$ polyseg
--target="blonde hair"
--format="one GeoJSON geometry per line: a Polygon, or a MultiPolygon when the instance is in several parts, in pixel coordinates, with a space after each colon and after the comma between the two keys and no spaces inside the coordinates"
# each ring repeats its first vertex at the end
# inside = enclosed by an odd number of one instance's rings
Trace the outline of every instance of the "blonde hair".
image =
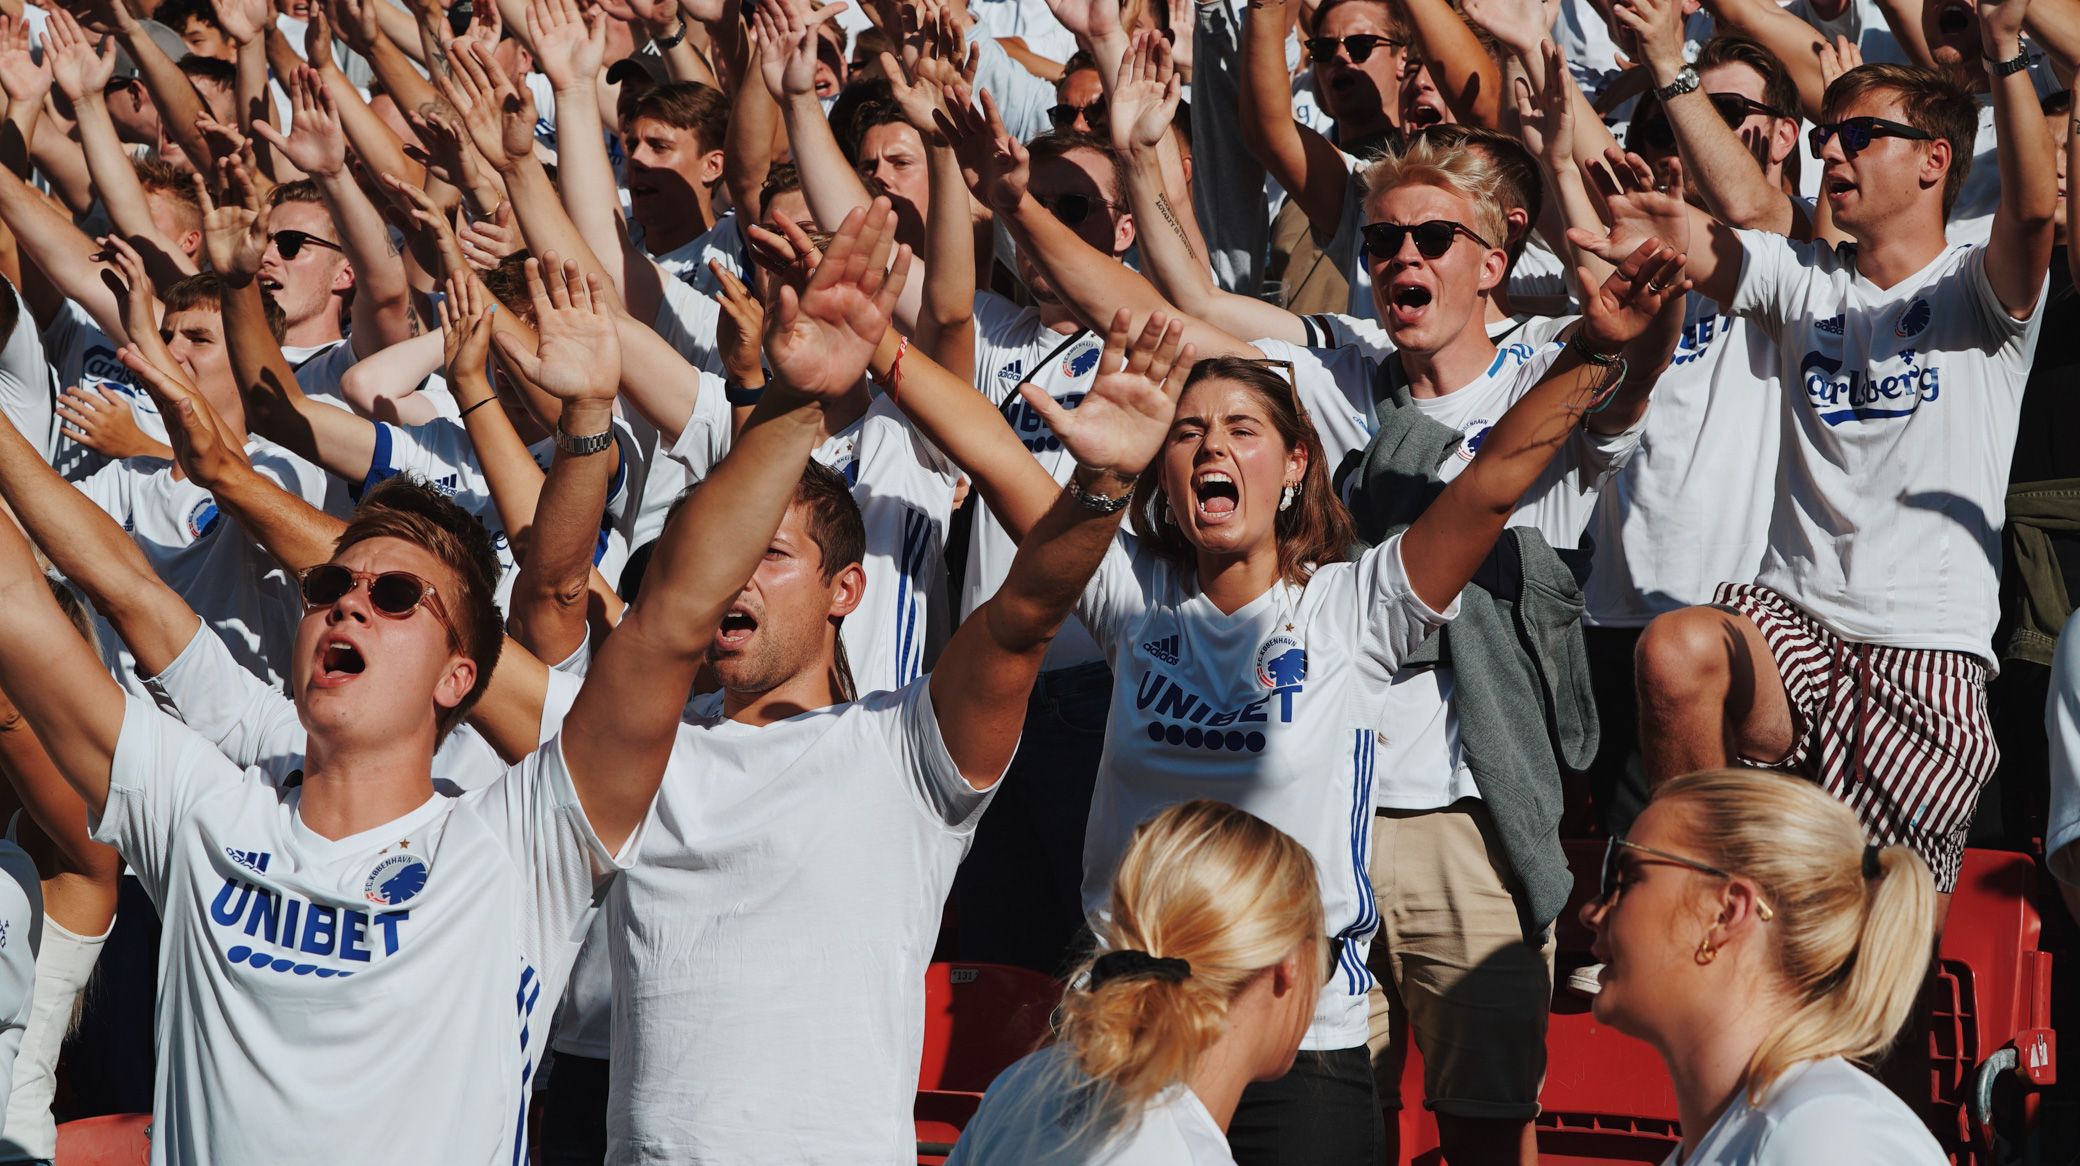
{"type": "Polygon", "coordinates": [[[1769,926],[1776,934],[1778,973],[1796,1008],[1755,1049],[1746,1073],[1748,1100],[1758,1105],[1771,1084],[1794,1064],[1834,1056],[1867,1062],[1885,1051],[1902,1027],[1927,975],[1933,941],[1936,894],[1931,874],[1920,858],[1903,845],[1874,848],[1874,877],[1866,877],[1865,836],[1854,814],[1838,800],[1806,780],[1761,771],[1722,769],[1681,776],[1657,789],[1653,802],[1678,806],[1690,824],[1698,856],[1755,883],[1773,913],[1769,926]]]}
{"type": "Polygon", "coordinates": [[[1473,221],[1469,224],[1493,249],[1504,249],[1508,243],[1508,226],[1504,200],[1509,190],[1508,175],[1488,150],[1453,147],[1426,134],[1413,134],[1399,150],[1384,153],[1360,172],[1359,177],[1368,214],[1373,204],[1391,189],[1410,184],[1428,185],[1461,196],[1471,204],[1473,221]]]}
{"type": "Polygon", "coordinates": [[[1299,948],[1304,952],[1303,984],[1319,985],[1326,971],[1323,915],[1314,863],[1300,843],[1252,814],[1220,802],[1196,800],[1167,808],[1137,827],[1114,879],[1107,921],[1098,929],[1099,953],[1135,950],[1156,958],[1184,960],[1190,969],[1182,978],[1124,977],[1090,984],[1092,958],[1075,973],[1058,1015],[1058,1035],[1070,1058],[1117,1112],[1132,1113],[1162,1089],[1185,1078],[1201,1055],[1225,1033],[1230,1005],[1250,982],[1299,948]]]}

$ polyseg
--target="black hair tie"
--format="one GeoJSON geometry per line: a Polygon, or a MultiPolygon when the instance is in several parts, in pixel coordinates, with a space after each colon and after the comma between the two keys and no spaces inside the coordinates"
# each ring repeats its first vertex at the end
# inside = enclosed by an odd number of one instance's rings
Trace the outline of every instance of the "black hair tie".
{"type": "Polygon", "coordinates": [[[1139,950],[1117,950],[1099,956],[1093,963],[1090,976],[1090,989],[1094,991],[1106,983],[1150,978],[1180,983],[1190,976],[1190,964],[1181,958],[1159,958],[1139,950]]]}
{"type": "Polygon", "coordinates": [[[1867,880],[1875,880],[1881,878],[1884,872],[1880,861],[1881,847],[1875,844],[1867,844],[1863,851],[1862,858],[1862,869],[1863,877],[1867,880]]]}

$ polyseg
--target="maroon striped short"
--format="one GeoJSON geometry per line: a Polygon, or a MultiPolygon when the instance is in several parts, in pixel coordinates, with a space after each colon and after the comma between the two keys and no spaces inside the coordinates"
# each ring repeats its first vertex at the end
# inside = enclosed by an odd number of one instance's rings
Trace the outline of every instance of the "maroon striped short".
{"type": "Polygon", "coordinates": [[[1713,602],[1745,616],[1759,628],[1770,648],[1789,699],[1796,743],[1788,756],[1772,760],[1737,758],[1742,764],[1799,771],[1852,807],[1872,842],[1906,844],[1926,861],[1941,892],[1954,889],[1970,822],[1980,793],[2000,760],[1987,707],[1985,664],[1967,653],[1853,643],[1840,637],[1774,590],[1758,585],[1727,583],[1718,587],[1713,602]]]}

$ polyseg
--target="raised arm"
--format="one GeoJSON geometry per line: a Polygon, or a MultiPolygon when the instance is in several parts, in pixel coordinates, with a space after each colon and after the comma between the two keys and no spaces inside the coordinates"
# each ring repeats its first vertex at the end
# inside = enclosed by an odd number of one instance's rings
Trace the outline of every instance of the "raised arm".
{"type": "Polygon", "coordinates": [[[59,295],[82,308],[102,331],[120,343],[127,338],[117,300],[102,282],[103,264],[96,259],[100,248],[75,226],[62,210],[12,171],[0,167],[0,220],[13,235],[27,266],[33,266],[59,295]]]}
{"type": "Polygon", "coordinates": [[[106,16],[110,27],[138,70],[139,78],[150,94],[157,111],[164,136],[178,146],[196,170],[207,172],[214,159],[196,123],[209,112],[195,88],[175,60],[163,51],[123,0],[95,0],[92,10],[106,16]]]}
{"type": "Polygon", "coordinates": [[[1596,190],[1603,195],[1610,222],[1607,232],[1602,227],[1571,226],[1567,232],[1568,243],[1617,267],[1649,239],[1659,238],[1686,256],[1685,274],[1697,290],[1720,305],[1732,304],[1744,261],[1741,245],[1733,229],[1708,214],[1652,187],[1652,177],[1637,156],[1612,152],[1590,173],[1596,190]]]}
{"type": "Polygon", "coordinates": [[[1462,122],[1490,128],[1500,127],[1503,108],[1500,68],[1466,21],[1448,0],[1401,0],[1399,7],[1404,12],[1415,41],[1441,95],[1462,122]]]}
{"type": "Polygon", "coordinates": [[[1087,327],[1107,327],[1117,309],[1127,307],[1139,321],[1157,310],[1183,319],[1186,338],[1202,355],[1259,355],[1254,348],[1206,323],[1180,315],[1147,280],[1091,246],[1029,194],[1029,153],[1004,128],[987,93],[979,111],[962,100],[952,101],[942,116],[942,129],[953,142],[972,186],[1011,234],[1019,247],[1042,268],[1057,295],[1087,327]]]}
{"type": "Polygon", "coordinates": [[[1243,19],[1242,56],[1243,79],[1237,113],[1245,142],[1266,171],[1297,201],[1317,233],[1327,238],[1339,225],[1348,188],[1348,170],[1338,149],[1320,134],[1293,120],[1291,85],[1284,49],[1291,20],[1290,0],[1265,0],[1247,5],[1243,19]]]}
{"type": "Polygon", "coordinates": [[[1480,452],[1404,533],[1400,554],[1412,588],[1423,603],[1440,612],[1452,603],[1491,551],[1526,490],[1532,486],[1573,431],[1615,392],[1611,369],[1586,358],[1614,356],[1644,334],[1670,298],[1680,300],[1690,286],[1683,277],[1682,258],[1651,238],[1625,257],[1597,294],[1586,298],[1580,335],[1527,394],[1512,404],[1483,440],[1480,452]]]}
{"type": "Polygon", "coordinates": [[[723,182],[733,204],[746,222],[756,221],[763,215],[759,195],[778,153],[786,146],[780,109],[767,89],[759,63],[765,50],[754,24],[745,35],[746,58],[735,72],[729,91],[731,102],[725,137],[723,182]]]}
{"type": "Polygon", "coordinates": [[[1179,349],[1183,330],[1177,323],[1151,316],[1128,351],[1129,311],[1116,313],[1093,387],[1075,410],[1064,409],[1036,385],[1020,386],[1027,404],[1041,414],[1077,462],[1070,490],[1058,492],[1050,508],[1026,536],[1000,589],[963,623],[939,658],[930,680],[932,700],[949,753],[971,786],[991,788],[1011,761],[1024,720],[1026,700],[1048,646],[1098,566],[1117,531],[1124,507],[1106,512],[1089,504],[1091,498],[1127,499],[1141,473],[1162,447],[1193,352],[1179,349]]]}
{"type": "MultiPolygon", "coordinates": [[[[273,104],[269,86],[269,70],[263,33],[274,21],[273,5],[266,0],[210,0],[219,27],[234,46],[236,124],[250,140],[255,122],[273,121],[273,104]]],[[[264,142],[255,144],[255,157],[263,171],[275,178],[275,163],[264,142]]]]}
{"type": "MultiPolygon", "coordinates": [[[[1721,119],[1706,91],[1700,86],[1662,102],[1683,161],[1683,182],[1698,189],[1713,212],[1732,226],[1765,230],[1789,236],[1803,227],[1808,238],[1811,228],[1788,195],[1768,181],[1749,144],[1721,119]]],[[[1681,0],[1617,0],[1612,9],[1615,23],[1633,33],[1654,87],[1669,86],[1686,66],[1681,0]]],[[[1759,146],[1765,150],[1794,149],[1799,145],[1796,111],[1784,110],[1769,118],[1759,146]]]]}
{"type": "Polygon", "coordinates": [[[653,799],[676,735],[686,695],[722,618],[749,580],[784,516],[821,426],[821,403],[850,393],[887,324],[910,265],[907,247],[899,250],[892,271],[886,265],[893,244],[894,216],[885,199],[850,215],[805,286],[783,285],[768,324],[767,348],[776,377],[733,448],[660,536],[643,597],[602,646],[562,731],[565,756],[584,810],[602,841],[615,850],[636,826],[653,799]]]}
{"type": "MultiPolygon", "coordinates": [[[[612,439],[615,401],[621,376],[615,325],[596,276],[584,277],[575,264],[561,263],[552,255],[526,264],[528,288],[538,317],[541,339],[538,353],[511,339],[499,341],[505,358],[563,401],[557,455],[544,479],[536,468],[526,526],[508,532],[523,540],[522,568],[509,600],[508,623],[513,635],[543,659],[563,660],[584,643],[592,607],[602,634],[619,620],[623,608],[593,566],[617,455],[612,439]],[[566,440],[584,442],[604,435],[609,441],[603,450],[583,456],[564,456],[566,440]]],[[[472,279],[451,281],[451,304],[443,303],[443,329],[488,335],[476,318],[489,314],[489,295],[472,279]]],[[[464,341],[457,364],[482,358],[464,341]]]]}
{"type": "Polygon", "coordinates": [[[956,67],[934,58],[918,59],[913,80],[891,54],[881,55],[883,71],[904,117],[925,144],[932,207],[942,209],[927,217],[922,296],[914,337],[917,348],[948,369],[972,369],[974,356],[975,230],[971,212],[973,201],[958,158],[935,118],[945,107],[945,86],[959,87],[962,80],[956,67]]]}
{"type": "Polygon", "coordinates": [[[841,11],[836,3],[811,12],[808,0],[769,0],[759,5],[755,18],[761,55],[757,67],[773,100],[778,103],[812,218],[826,229],[869,201],[867,189],[835,138],[814,88],[818,27],[841,11]]]}
{"type": "MultiPolygon", "coordinates": [[[[425,183],[424,169],[405,154],[401,139],[367,104],[333,59],[330,49],[332,39],[331,24],[322,7],[314,7],[305,45],[318,47],[318,51],[310,53],[309,67],[316,68],[333,98],[343,131],[356,154],[374,173],[405,175],[416,184],[425,183]]],[[[272,22],[261,35],[270,65],[278,77],[291,77],[305,66],[302,58],[272,22]]]]}
{"type": "Polygon", "coordinates": [[[1803,114],[1809,118],[1817,118],[1822,105],[1824,88],[1818,59],[1827,42],[1812,26],[1768,0],[1705,0],[1704,6],[1721,32],[1735,32],[1758,41],[1786,67],[1799,91],[1803,114]]]}
{"type": "MultiPolygon", "coordinates": [[[[1989,67],[2000,183],[2000,202],[1994,216],[1984,261],[1986,274],[1998,299],[2014,319],[2027,319],[2038,307],[2054,241],[2058,187],[2055,147],[2026,68],[2001,76],[2000,71],[1989,67]]],[[[2030,0],[1994,0],[1979,4],[1978,17],[1988,65],[2010,60],[2022,54],[2021,32],[2030,0]]]]}

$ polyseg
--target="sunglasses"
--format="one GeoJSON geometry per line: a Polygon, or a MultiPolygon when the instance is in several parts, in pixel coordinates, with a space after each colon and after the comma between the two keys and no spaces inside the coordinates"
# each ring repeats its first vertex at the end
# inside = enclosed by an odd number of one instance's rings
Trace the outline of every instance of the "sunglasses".
{"type": "Polygon", "coordinates": [[[1337,54],[1339,47],[1345,50],[1351,63],[1363,64],[1379,46],[1384,44],[1398,48],[1405,46],[1406,42],[1395,38],[1374,34],[1354,34],[1345,37],[1319,36],[1307,38],[1304,43],[1312,59],[1318,62],[1327,61],[1337,54]]]}
{"type": "Polygon", "coordinates": [[[1817,159],[1821,157],[1824,146],[1830,138],[1839,135],[1844,153],[1855,153],[1869,146],[1874,139],[1890,137],[1921,141],[1933,140],[1935,135],[1923,129],[1882,118],[1865,116],[1846,119],[1840,122],[1815,124],[1808,132],[1811,154],[1817,159]]]}
{"type": "Polygon", "coordinates": [[[1363,245],[1367,254],[1376,259],[1389,259],[1399,254],[1406,238],[1413,237],[1417,250],[1424,258],[1432,260],[1441,258],[1450,250],[1458,236],[1463,235],[1485,249],[1491,248],[1491,244],[1469,228],[1451,220],[1436,219],[1413,225],[1385,222],[1366,223],[1362,229],[1363,245]]]}
{"type": "Polygon", "coordinates": [[[425,607],[446,628],[452,644],[457,639],[455,630],[443,608],[436,588],[432,583],[410,572],[390,571],[375,573],[356,571],[337,563],[324,563],[307,568],[299,573],[300,589],[306,608],[313,610],[333,605],[363,584],[367,585],[370,605],[381,615],[394,619],[407,619],[420,607],[425,607]]]}
{"type": "Polygon", "coordinates": [[[305,246],[314,246],[342,253],[344,248],[339,244],[300,230],[285,229],[271,233],[270,237],[284,261],[293,261],[305,246]]]}
{"type": "MultiPolygon", "coordinates": [[[[1597,905],[1608,906],[1616,899],[1621,889],[1620,881],[1623,852],[1629,850],[1649,855],[1658,860],[1722,879],[1732,880],[1739,877],[1721,868],[1655,848],[1632,842],[1622,837],[1614,836],[1608,839],[1602,866],[1597,905]]],[[[1769,904],[1757,898],[1757,916],[1766,923],[1774,917],[1769,904]]]]}
{"type": "Polygon", "coordinates": [[[1053,127],[1058,130],[1065,130],[1072,127],[1081,115],[1090,126],[1097,127],[1106,123],[1108,110],[1106,101],[1101,98],[1082,105],[1063,103],[1050,107],[1047,114],[1053,127]]]}
{"type": "Polygon", "coordinates": [[[1095,207],[1112,208],[1118,206],[1114,201],[1080,194],[1064,194],[1050,198],[1036,193],[1031,196],[1044,207],[1051,211],[1058,220],[1066,226],[1073,228],[1080,226],[1090,215],[1095,207]]]}
{"type": "MultiPolygon", "coordinates": [[[[1657,106],[1645,109],[1633,120],[1627,133],[1627,148],[1674,149],[1676,144],[1673,129],[1664,112],[1657,106]]],[[[1759,114],[1773,119],[1793,116],[1764,103],[1756,101],[1741,94],[1728,92],[1705,94],[1727,128],[1736,129],[1750,116],[1759,114]]]]}

